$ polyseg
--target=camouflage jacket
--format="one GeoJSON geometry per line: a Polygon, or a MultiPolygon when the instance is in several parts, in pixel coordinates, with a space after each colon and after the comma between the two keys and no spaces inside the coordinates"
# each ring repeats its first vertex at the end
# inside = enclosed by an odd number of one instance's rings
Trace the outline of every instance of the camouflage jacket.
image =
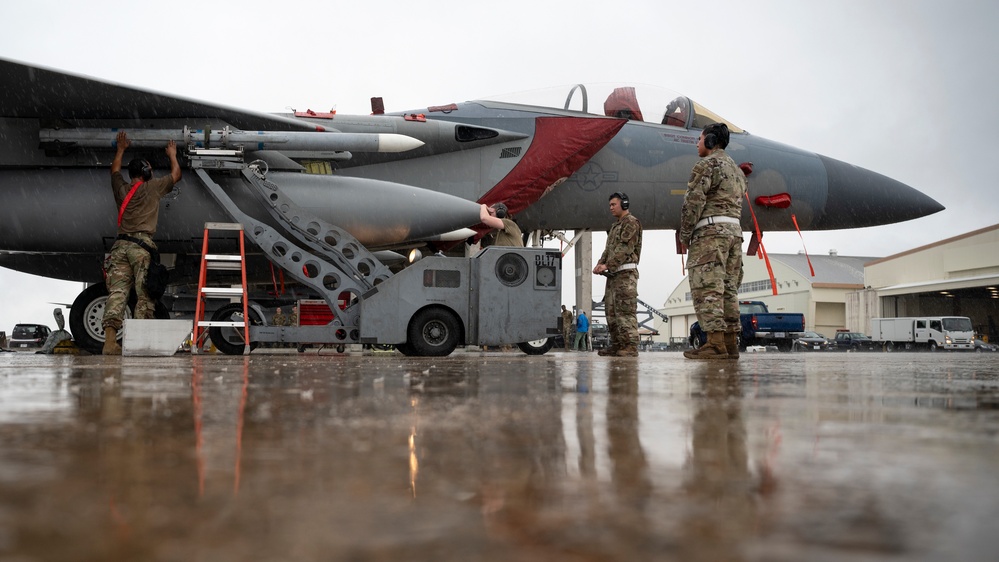
{"type": "Polygon", "coordinates": [[[642,244],[642,227],[640,222],[633,214],[628,213],[616,221],[608,233],[605,249],[598,262],[606,265],[609,271],[613,273],[622,265],[631,263],[638,264],[640,259],[642,244]]]}
{"type": "MultiPolygon", "coordinates": [[[[695,224],[703,218],[714,216],[725,216],[740,219],[743,199],[746,189],[745,176],[732,159],[721,148],[698,161],[693,167],[684,199],[681,215],[680,240],[689,246],[693,237],[695,224]]],[[[698,231],[698,235],[741,235],[741,227],[733,224],[718,224],[705,227],[698,231]]]]}

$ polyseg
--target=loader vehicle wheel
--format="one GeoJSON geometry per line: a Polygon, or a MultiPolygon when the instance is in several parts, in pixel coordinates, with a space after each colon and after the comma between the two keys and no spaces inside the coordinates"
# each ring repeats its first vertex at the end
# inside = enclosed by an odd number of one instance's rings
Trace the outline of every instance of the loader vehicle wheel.
{"type": "Polygon", "coordinates": [[[419,356],[446,356],[453,352],[460,340],[460,320],[448,309],[434,307],[424,309],[415,314],[409,324],[407,343],[419,356]]]}

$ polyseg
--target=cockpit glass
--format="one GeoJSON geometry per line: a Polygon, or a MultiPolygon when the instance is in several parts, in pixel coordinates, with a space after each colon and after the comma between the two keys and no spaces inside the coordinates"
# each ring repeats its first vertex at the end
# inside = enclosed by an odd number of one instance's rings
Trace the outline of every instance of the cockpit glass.
{"type": "Polygon", "coordinates": [[[616,84],[598,83],[594,84],[579,84],[491,96],[484,99],[506,103],[541,106],[555,109],[599,115],[606,115],[680,128],[701,129],[712,123],[725,123],[733,133],[745,132],[727,120],[687,97],[667,89],[649,85],[621,86],[616,84]]]}

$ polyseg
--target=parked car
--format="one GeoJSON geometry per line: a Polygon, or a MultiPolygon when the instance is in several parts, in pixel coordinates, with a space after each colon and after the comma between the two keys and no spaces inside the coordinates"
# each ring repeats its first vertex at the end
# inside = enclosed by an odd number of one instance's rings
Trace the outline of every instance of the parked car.
{"type": "Polygon", "coordinates": [[[867,335],[857,332],[840,331],[836,333],[834,341],[835,345],[834,348],[843,351],[873,351],[881,347],[867,335]]]}
{"type": "Polygon", "coordinates": [[[16,324],[8,341],[8,348],[12,350],[32,348],[39,348],[43,346],[51,331],[47,326],[39,324],[16,324]]]}
{"type": "Polygon", "coordinates": [[[974,350],[976,352],[995,352],[999,351],[999,346],[984,341],[977,338],[973,340],[974,350]]]}
{"type": "Polygon", "coordinates": [[[827,338],[823,335],[812,331],[807,331],[793,341],[792,351],[828,351],[835,345],[827,338]]]}
{"type": "Polygon", "coordinates": [[[609,330],[607,325],[602,323],[592,322],[590,328],[591,346],[594,351],[606,348],[610,346],[609,330]]]}

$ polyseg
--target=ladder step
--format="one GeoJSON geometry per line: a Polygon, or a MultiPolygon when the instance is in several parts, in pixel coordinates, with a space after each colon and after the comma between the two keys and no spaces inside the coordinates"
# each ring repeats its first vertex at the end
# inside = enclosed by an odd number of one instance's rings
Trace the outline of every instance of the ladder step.
{"type": "Polygon", "coordinates": [[[240,287],[202,287],[201,292],[206,295],[240,296],[244,294],[244,289],[240,287]]]}
{"type": "Polygon", "coordinates": [[[207,269],[212,270],[219,270],[238,271],[242,270],[241,264],[225,263],[215,263],[209,262],[206,266],[207,269]]]}
{"type": "MultiPolygon", "coordinates": [[[[199,297],[197,305],[194,331],[195,339],[200,341],[202,329],[215,328],[240,328],[244,330],[244,334],[248,339],[249,325],[248,319],[241,321],[223,321],[203,320],[205,313],[204,307],[205,299],[214,297],[221,298],[241,297],[244,301],[248,298],[245,280],[245,260],[243,254],[245,232],[241,223],[205,222],[203,245],[204,249],[201,264],[201,278],[198,289],[199,297]],[[240,254],[209,254],[207,250],[210,239],[209,230],[233,231],[238,232],[240,254]],[[237,287],[204,287],[206,270],[243,271],[243,284],[237,287]]],[[[249,353],[249,342],[247,342],[244,353],[249,353]]],[[[212,155],[219,156],[221,151],[214,151],[212,155]]]]}
{"type": "Polygon", "coordinates": [[[243,230],[243,225],[240,223],[233,223],[211,222],[205,222],[205,230],[243,230]]]}

